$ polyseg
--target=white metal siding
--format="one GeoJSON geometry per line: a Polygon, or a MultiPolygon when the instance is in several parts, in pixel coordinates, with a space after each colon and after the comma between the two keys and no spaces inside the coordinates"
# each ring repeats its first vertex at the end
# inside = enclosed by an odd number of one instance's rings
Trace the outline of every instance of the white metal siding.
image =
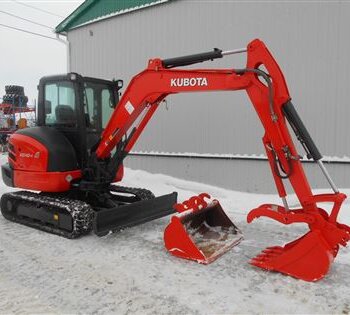
{"type": "MultiPolygon", "coordinates": [[[[149,59],[155,57],[166,58],[207,51],[215,47],[227,50],[244,46],[253,38],[260,38],[267,44],[283,70],[295,105],[323,154],[329,156],[350,156],[350,107],[348,94],[349,88],[350,52],[350,2],[340,1],[224,1],[179,0],[119,16],[73,30],[67,34],[71,45],[71,70],[87,75],[105,78],[123,78],[127,84],[131,77],[145,68],[149,59]]],[[[265,153],[260,141],[264,131],[244,91],[215,93],[171,95],[168,99],[168,110],[163,106],[157,112],[134,149],[144,151],[250,154],[265,153]]],[[[245,65],[245,54],[199,65],[202,67],[229,67],[240,68],[245,65]]],[[[350,165],[342,166],[349,174],[350,165]]],[[[218,165],[225,165],[219,159],[218,165]]]]}
{"type": "MultiPolygon", "coordinates": [[[[252,160],[254,159],[243,160],[239,159],[235,160],[224,159],[220,160],[212,159],[181,158],[167,157],[127,156],[126,161],[127,166],[134,169],[143,169],[153,173],[167,174],[179,178],[183,178],[216,186],[240,191],[268,193],[277,193],[268,162],[263,160],[252,160]]],[[[343,164],[326,164],[326,167],[335,179],[339,187],[349,187],[350,169],[349,165],[343,164]]],[[[324,177],[315,163],[303,163],[304,168],[309,181],[312,188],[320,188],[329,187],[329,185],[324,177]]],[[[285,181],[286,187],[289,192],[292,192],[289,182],[285,181]]]]}

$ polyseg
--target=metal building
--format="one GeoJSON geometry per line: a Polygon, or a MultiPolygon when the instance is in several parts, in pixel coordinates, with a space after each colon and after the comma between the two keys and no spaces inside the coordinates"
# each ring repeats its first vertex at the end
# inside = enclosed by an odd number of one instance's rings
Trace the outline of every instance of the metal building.
{"type": "MultiPolygon", "coordinates": [[[[69,58],[70,70],[84,75],[110,79],[123,79],[126,86],[132,76],[146,68],[148,59],[156,57],[166,58],[206,51],[216,47],[226,50],[243,47],[254,38],[260,38],[266,43],[284,72],[294,104],[324,156],[331,174],[340,187],[350,187],[350,106],[348,94],[350,61],[349,57],[350,41],[348,34],[350,27],[350,1],[261,1],[151,0],[87,0],[56,28],[56,32],[67,36],[69,43],[69,58]]],[[[167,102],[157,112],[126,162],[126,166],[244,191],[276,192],[261,141],[263,129],[244,91],[213,93],[185,94],[168,97],[167,102]]],[[[239,68],[245,66],[245,54],[203,64],[199,67],[219,67],[239,68]]],[[[307,162],[303,163],[313,187],[329,187],[316,165],[307,162]]]]}

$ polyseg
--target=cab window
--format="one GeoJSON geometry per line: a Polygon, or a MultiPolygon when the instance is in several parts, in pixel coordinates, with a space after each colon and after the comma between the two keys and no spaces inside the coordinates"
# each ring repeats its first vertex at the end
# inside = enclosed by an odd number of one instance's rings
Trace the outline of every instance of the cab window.
{"type": "Polygon", "coordinates": [[[109,89],[103,89],[102,92],[102,128],[104,129],[106,126],[111,116],[114,109],[113,106],[116,104],[113,104],[114,100],[114,98],[111,90],[109,89]]]}
{"type": "Polygon", "coordinates": [[[108,85],[102,83],[90,82],[85,82],[84,95],[84,109],[86,125],[89,129],[95,130],[99,130],[104,129],[106,125],[109,120],[113,110],[114,97],[114,93],[112,87],[108,85]]]}
{"type": "Polygon", "coordinates": [[[99,124],[98,117],[98,102],[95,89],[86,85],[85,87],[84,100],[84,110],[86,122],[87,127],[94,130],[98,129],[99,124]]]}
{"type": "Polygon", "coordinates": [[[77,125],[76,104],[76,98],[74,86],[73,82],[65,81],[60,81],[62,82],[49,83],[45,85],[45,125],[60,125],[64,126],[73,127],[77,125]]]}

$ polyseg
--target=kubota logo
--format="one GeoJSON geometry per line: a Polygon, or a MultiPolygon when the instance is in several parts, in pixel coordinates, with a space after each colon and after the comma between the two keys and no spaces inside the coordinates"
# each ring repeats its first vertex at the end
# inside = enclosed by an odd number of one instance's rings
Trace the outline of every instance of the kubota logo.
{"type": "Polygon", "coordinates": [[[190,87],[199,86],[208,86],[208,83],[207,78],[203,77],[199,77],[195,78],[173,78],[170,83],[171,87],[185,87],[192,86],[190,87]]]}

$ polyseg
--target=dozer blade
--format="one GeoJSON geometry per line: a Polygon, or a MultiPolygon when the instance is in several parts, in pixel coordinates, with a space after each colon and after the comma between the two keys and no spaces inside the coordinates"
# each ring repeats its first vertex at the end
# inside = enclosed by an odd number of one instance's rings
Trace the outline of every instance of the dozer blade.
{"type": "Polygon", "coordinates": [[[241,232],[228,217],[217,200],[212,201],[209,205],[203,200],[203,194],[192,198],[182,204],[178,204],[176,208],[181,213],[172,217],[170,224],[165,228],[164,237],[165,246],[169,252],[175,256],[196,261],[203,264],[208,264],[215,260],[241,241],[243,237],[241,232]],[[191,204],[190,208],[186,207],[181,208],[181,206],[191,204]]]}
{"type": "Polygon", "coordinates": [[[287,244],[283,247],[276,246],[267,248],[259,255],[251,260],[249,263],[257,267],[271,271],[277,271],[305,281],[316,281],[323,278],[327,274],[331,264],[334,260],[333,251],[328,245],[319,231],[314,231],[308,233],[299,239],[287,244]]]}
{"type": "Polygon", "coordinates": [[[147,200],[145,200],[118,207],[95,212],[95,216],[93,222],[93,228],[96,235],[101,236],[107,235],[110,232],[114,232],[160,218],[166,216],[175,212],[173,206],[177,201],[177,193],[175,192],[170,194],[147,200]]]}

